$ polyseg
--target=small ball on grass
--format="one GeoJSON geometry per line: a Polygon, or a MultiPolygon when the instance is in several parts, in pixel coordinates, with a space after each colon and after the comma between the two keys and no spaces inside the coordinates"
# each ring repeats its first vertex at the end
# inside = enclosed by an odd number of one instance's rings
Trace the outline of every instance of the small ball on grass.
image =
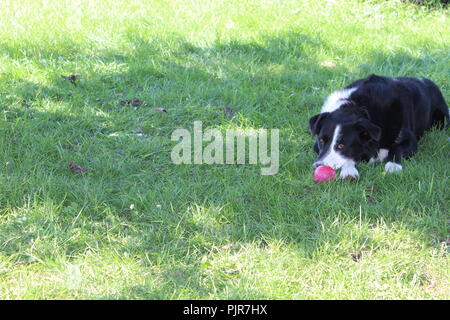
{"type": "Polygon", "coordinates": [[[332,181],[335,179],[335,175],[336,175],[335,171],[332,167],[328,166],[320,166],[315,169],[313,176],[314,180],[315,183],[319,183],[327,181],[332,181]]]}

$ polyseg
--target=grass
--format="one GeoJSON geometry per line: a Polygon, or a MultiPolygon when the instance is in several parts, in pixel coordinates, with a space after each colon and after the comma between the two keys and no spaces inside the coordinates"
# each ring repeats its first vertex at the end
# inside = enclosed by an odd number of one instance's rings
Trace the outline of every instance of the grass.
{"type": "Polygon", "coordinates": [[[313,185],[310,166],[314,156],[306,120],[318,112],[327,94],[371,73],[384,75],[430,77],[441,87],[446,100],[450,102],[450,18],[448,11],[395,1],[68,1],[26,1],[4,0],[0,2],[0,182],[0,299],[446,299],[450,298],[449,237],[449,132],[432,130],[420,141],[418,153],[404,164],[404,171],[397,175],[384,175],[382,165],[359,165],[361,180],[313,185]],[[280,128],[280,172],[273,176],[261,176],[258,165],[173,165],[170,158],[172,131],[180,127],[191,130],[195,120],[202,120],[204,128],[280,128]],[[73,174],[67,165],[72,161],[88,169],[84,174],[73,174]],[[138,107],[123,105],[119,101],[140,98],[145,104],[138,107]],[[61,75],[81,74],[75,85],[61,75]],[[236,111],[231,117],[222,110],[228,107],[236,111]],[[156,112],[152,106],[164,107],[168,113],[156,112]]]}

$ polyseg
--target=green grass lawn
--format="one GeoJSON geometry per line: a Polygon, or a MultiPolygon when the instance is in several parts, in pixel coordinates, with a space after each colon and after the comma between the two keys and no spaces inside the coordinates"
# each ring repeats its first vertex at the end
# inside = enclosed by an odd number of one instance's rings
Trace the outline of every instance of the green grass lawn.
{"type": "Polygon", "coordinates": [[[382,165],[359,165],[360,181],[341,181],[315,185],[312,181],[313,141],[308,132],[308,118],[318,113],[327,94],[369,74],[428,77],[440,85],[446,101],[450,103],[450,16],[448,11],[393,1],[207,1],[112,1],[0,1],[0,299],[444,299],[450,298],[449,230],[449,131],[431,131],[420,141],[418,153],[404,164],[401,174],[384,175],[382,165]],[[255,128],[280,129],[280,169],[277,175],[261,176],[259,165],[174,165],[171,161],[171,133],[178,128],[191,129],[196,120],[203,121],[203,128],[255,128]],[[75,175],[67,164],[72,161],[88,170],[75,175]],[[144,104],[136,107],[122,102],[138,97],[144,104]],[[79,73],[75,84],[63,77],[79,73]],[[155,106],[167,109],[167,114],[154,110],[155,106]]]}

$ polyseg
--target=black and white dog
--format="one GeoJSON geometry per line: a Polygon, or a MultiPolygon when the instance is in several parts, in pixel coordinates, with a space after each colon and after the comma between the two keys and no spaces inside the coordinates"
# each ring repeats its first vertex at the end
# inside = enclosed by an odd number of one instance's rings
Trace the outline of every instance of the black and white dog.
{"type": "Polygon", "coordinates": [[[359,174],[356,168],[356,164],[361,161],[376,162],[386,161],[385,170],[389,174],[402,170],[401,159],[409,157],[416,151],[418,140],[426,130],[437,124],[443,127],[449,123],[449,111],[442,94],[438,87],[431,80],[423,78],[401,77],[396,78],[371,75],[366,78],[354,82],[342,90],[336,91],[329,96],[323,106],[320,114],[313,116],[309,121],[311,134],[317,138],[313,149],[319,154],[312,167],[327,165],[341,170],[340,178],[357,178],[359,174]]]}

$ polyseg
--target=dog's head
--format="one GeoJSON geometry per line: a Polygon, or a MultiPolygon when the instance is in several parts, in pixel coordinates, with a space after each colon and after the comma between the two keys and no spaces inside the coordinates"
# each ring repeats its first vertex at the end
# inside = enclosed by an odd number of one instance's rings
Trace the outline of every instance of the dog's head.
{"type": "Polygon", "coordinates": [[[361,161],[367,161],[372,157],[376,156],[381,135],[381,128],[370,121],[367,113],[364,109],[360,109],[355,112],[344,108],[331,112],[326,112],[313,116],[309,121],[310,131],[312,135],[316,137],[315,148],[318,153],[318,156],[313,165],[314,168],[322,165],[326,165],[338,169],[347,164],[354,164],[361,161]]]}

